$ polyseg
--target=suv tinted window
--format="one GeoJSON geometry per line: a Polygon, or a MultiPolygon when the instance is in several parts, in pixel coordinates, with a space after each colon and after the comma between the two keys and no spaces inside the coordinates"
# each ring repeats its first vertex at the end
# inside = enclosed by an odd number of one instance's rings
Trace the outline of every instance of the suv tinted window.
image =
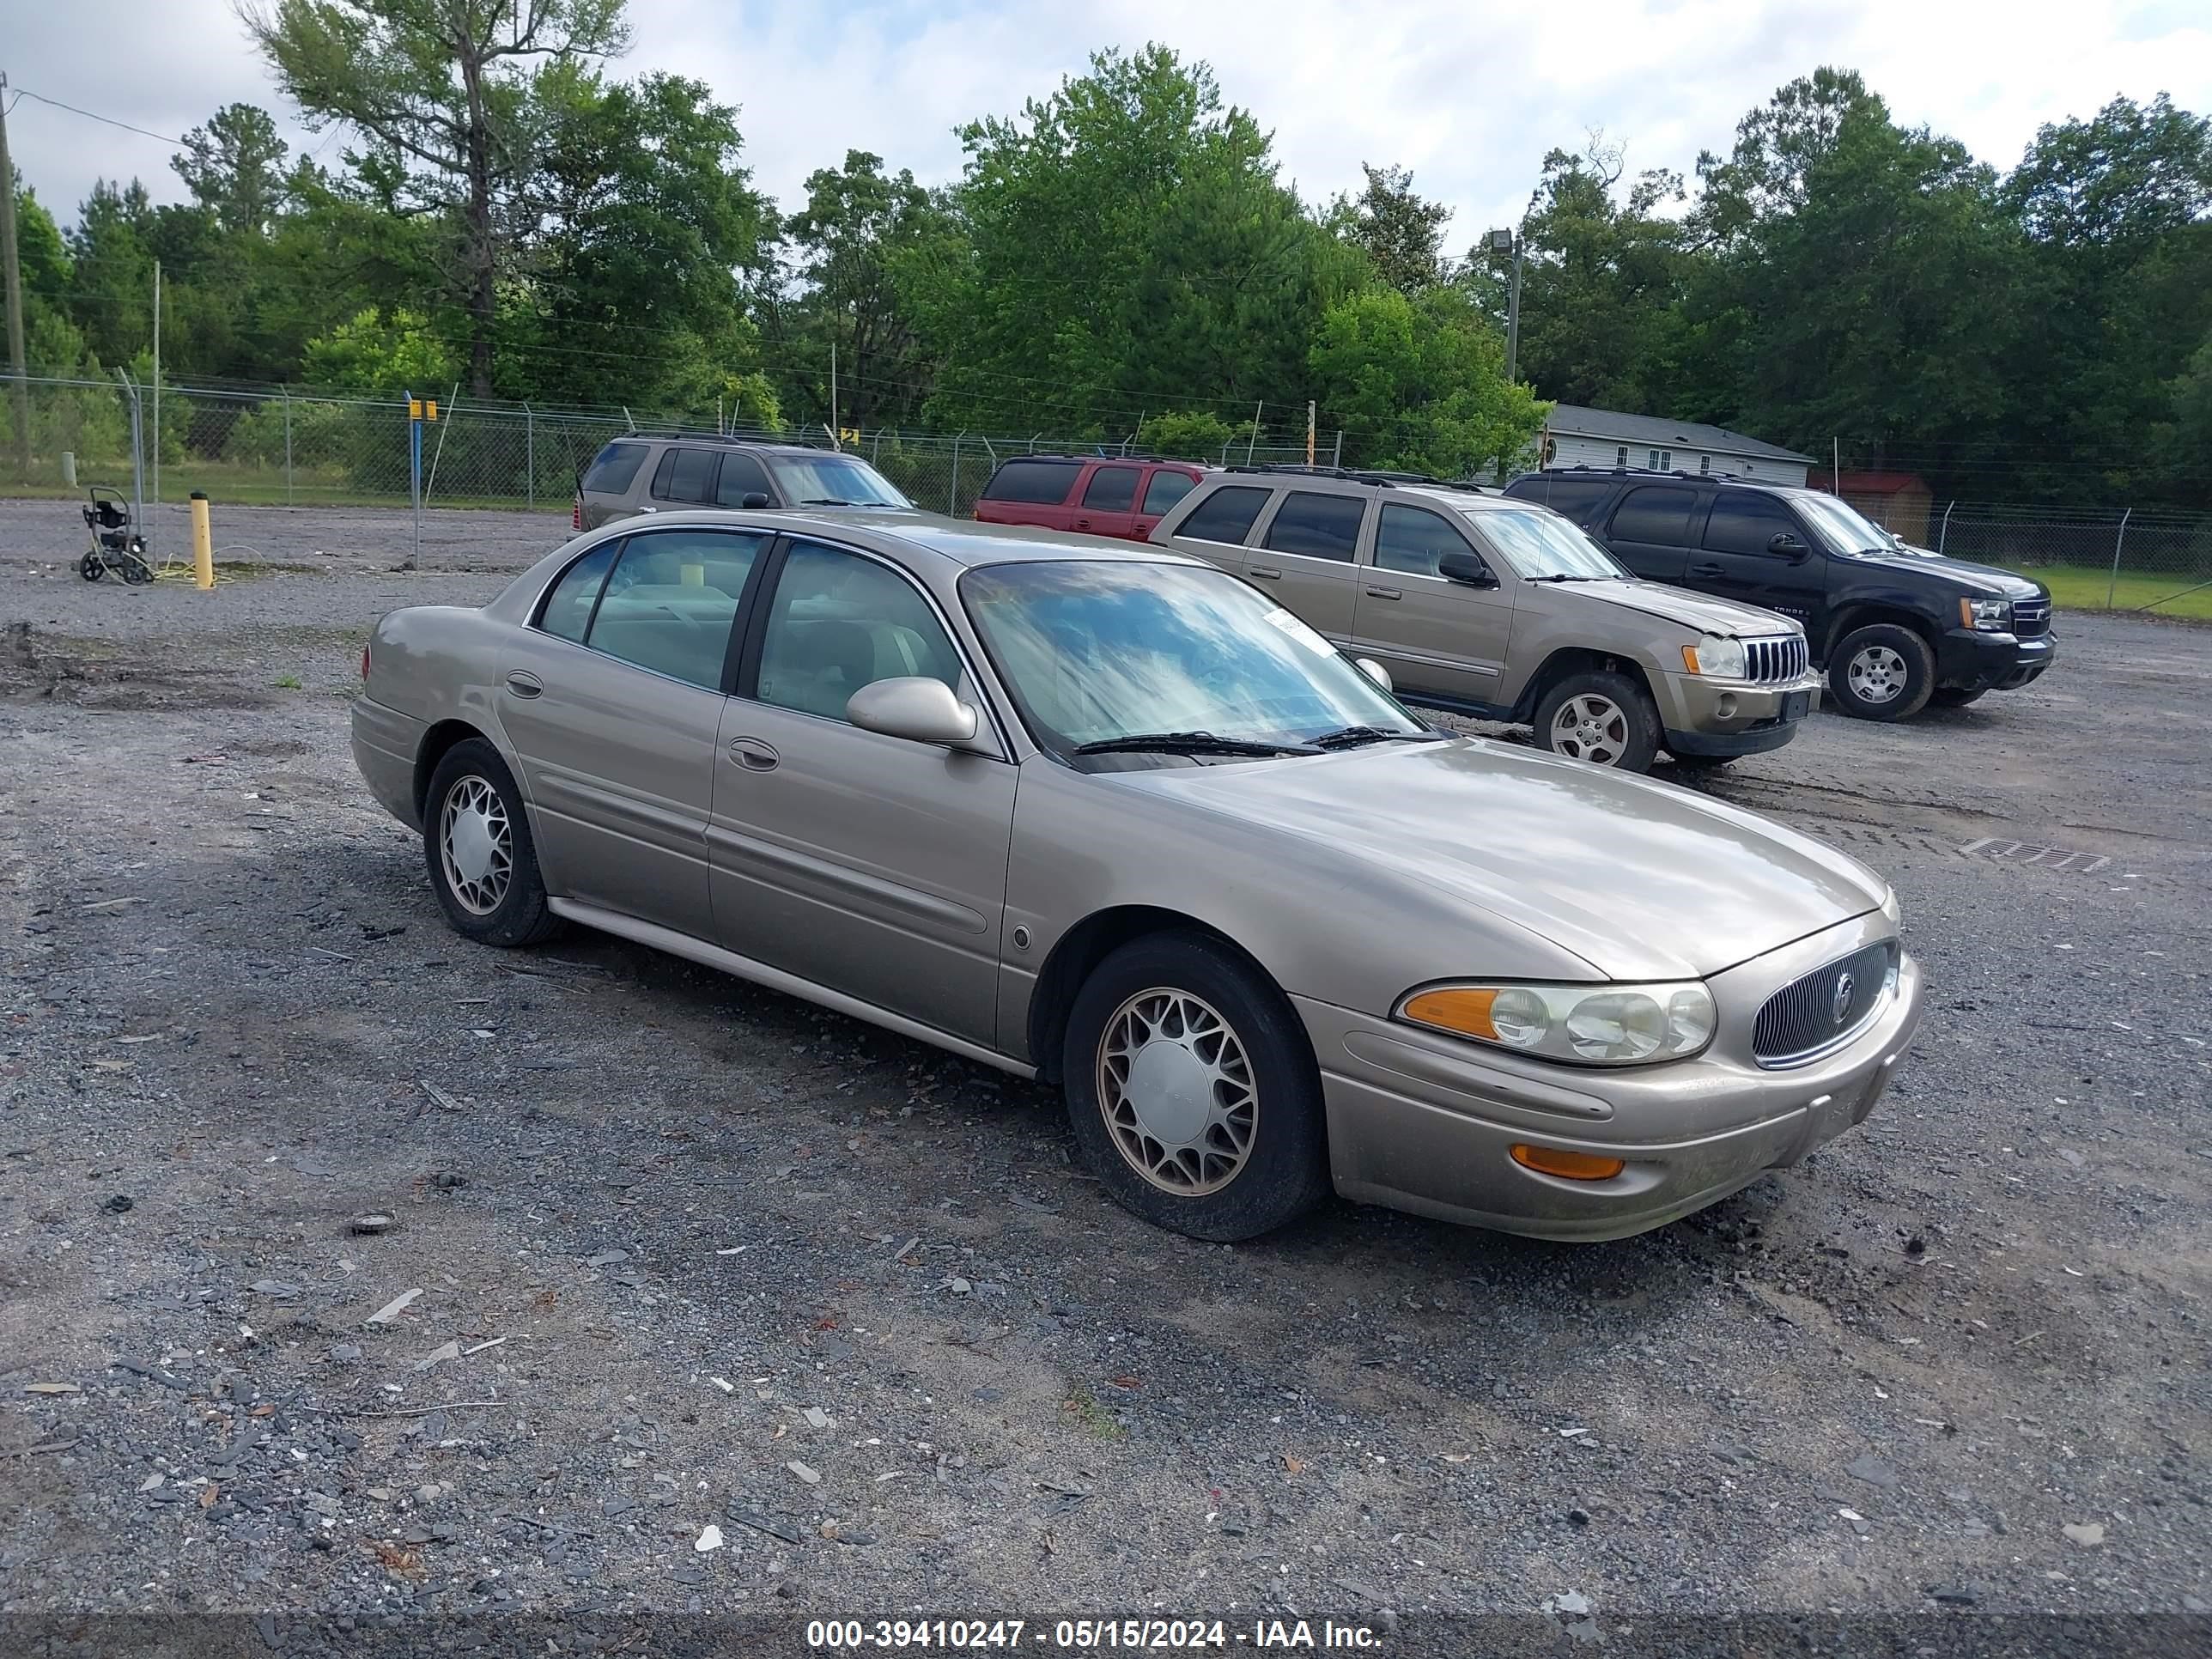
{"type": "Polygon", "coordinates": [[[779,576],[763,641],[757,695],[762,702],[844,722],[848,700],[860,688],[884,678],[914,676],[933,678],[957,690],[963,676],[960,659],[932,608],[908,580],[883,565],[833,548],[802,543],[793,549],[779,576]]]}
{"type": "Polygon", "coordinates": [[[1196,480],[1183,473],[1162,468],[1153,473],[1145,489],[1141,512],[1148,515],[1162,515],[1178,502],[1195,487],[1196,480]]]}
{"type": "Polygon", "coordinates": [[[1133,507],[1141,469],[1135,466],[1100,466],[1093,473],[1082,497],[1082,505],[1087,508],[1111,512],[1127,512],[1133,507]]]}
{"type": "Polygon", "coordinates": [[[776,498],[765,469],[756,456],[740,452],[730,452],[723,456],[715,497],[721,507],[742,507],[745,495],[757,492],[766,496],[772,504],[776,498]]]}
{"type": "Polygon", "coordinates": [[[1610,535],[1622,540],[1669,545],[1687,545],[1690,510],[1695,501],[1695,491],[1686,488],[1645,485],[1631,489],[1613,512],[1610,526],[1610,535]]]}
{"type": "Polygon", "coordinates": [[[718,453],[708,449],[680,447],[669,450],[664,456],[653,480],[652,493],[658,499],[673,501],[705,503],[713,500],[718,453]]]}
{"type": "Polygon", "coordinates": [[[1558,478],[1541,477],[1516,481],[1506,492],[1511,496],[1546,506],[1582,523],[1602,501],[1613,488],[1611,482],[1601,478],[1558,478]]]}
{"type": "Polygon", "coordinates": [[[616,442],[607,445],[596,458],[582,482],[582,489],[597,494],[618,495],[627,492],[648,451],[644,444],[616,442]]]}
{"type": "Polygon", "coordinates": [[[766,534],[673,530],[632,536],[626,542],[592,619],[586,645],[613,658],[702,688],[719,690],[738,602],[755,559],[770,538],[766,534]]]}
{"type": "Polygon", "coordinates": [[[1176,528],[1176,535],[1241,546],[1270,492],[1262,487],[1224,487],[1202,500],[1176,528]]]}
{"type": "Polygon", "coordinates": [[[987,499],[1044,504],[1058,504],[1065,501],[1081,471],[1081,463],[1071,461],[1018,460],[1004,463],[988,483],[983,494],[987,499]]]}
{"type": "Polygon", "coordinates": [[[1377,568],[1411,574],[1437,575],[1439,558],[1448,551],[1474,552],[1469,542],[1436,512],[1398,504],[1384,504],[1379,517],[1374,562],[1377,568]]]}
{"type": "Polygon", "coordinates": [[[1784,532],[1802,535],[1794,518],[1778,501],[1763,495],[1723,489],[1715,501],[1703,538],[1703,546],[1708,550],[1735,553],[1765,554],[1771,537],[1784,532]]]}
{"type": "Polygon", "coordinates": [[[1348,562],[1352,560],[1366,503],[1364,498],[1293,491],[1284,499],[1272,522],[1263,544],[1271,550],[1348,562]]]}

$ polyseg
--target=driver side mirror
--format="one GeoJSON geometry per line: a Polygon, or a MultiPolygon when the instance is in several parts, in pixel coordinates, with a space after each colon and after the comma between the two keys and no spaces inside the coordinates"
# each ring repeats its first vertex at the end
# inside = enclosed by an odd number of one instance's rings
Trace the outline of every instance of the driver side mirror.
{"type": "Polygon", "coordinates": [[[972,741],[978,729],[979,719],[975,708],[961,702],[944,682],[929,677],[896,677],[873,682],[852,694],[845,708],[848,720],[856,727],[914,742],[955,747],[972,741]]]}
{"type": "Polygon", "coordinates": [[[1354,659],[1355,666],[1387,694],[1394,692],[1395,687],[1389,672],[1379,663],[1370,658],[1362,657],[1354,659]]]}
{"type": "Polygon", "coordinates": [[[1438,574],[1448,580],[1478,588],[1496,588],[1499,585],[1497,578],[1477,556],[1470,552],[1456,550],[1443,553],[1438,560],[1438,574]]]}
{"type": "Polygon", "coordinates": [[[1767,544],[1767,552],[1796,562],[1803,560],[1810,553],[1808,545],[1794,532],[1786,531],[1776,533],[1767,544]]]}
{"type": "Polygon", "coordinates": [[[745,492],[741,497],[739,504],[741,508],[750,509],[769,507],[772,504],[770,498],[766,493],[756,490],[745,492]]]}

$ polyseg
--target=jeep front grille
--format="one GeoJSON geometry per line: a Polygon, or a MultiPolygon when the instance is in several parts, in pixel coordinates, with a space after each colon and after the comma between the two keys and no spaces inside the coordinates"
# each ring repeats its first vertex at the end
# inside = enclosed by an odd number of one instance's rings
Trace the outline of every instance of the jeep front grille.
{"type": "Polygon", "coordinates": [[[1809,663],[1808,642],[1802,634],[1775,638],[1745,641],[1747,659],[1747,678],[1759,683],[1785,683],[1803,675],[1809,663]]]}
{"type": "Polygon", "coordinates": [[[1760,1065],[1773,1067],[1803,1063],[1838,1045],[1855,1035],[1881,1005],[1897,967],[1898,948],[1894,939],[1873,944],[1800,977],[1771,995],[1756,1015],[1753,1053],[1760,1065]]]}

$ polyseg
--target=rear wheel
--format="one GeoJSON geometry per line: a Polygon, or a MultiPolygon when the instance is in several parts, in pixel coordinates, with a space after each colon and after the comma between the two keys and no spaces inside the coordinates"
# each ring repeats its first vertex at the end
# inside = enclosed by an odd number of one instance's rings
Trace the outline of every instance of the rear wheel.
{"type": "Polygon", "coordinates": [[[467,938],[505,948],[532,945],[552,935],[561,924],[550,910],[526,813],[513,777],[495,748],[480,738],[458,743],[440,759],[426,796],[424,837],[426,859],[431,881],[450,926],[467,938]]]}
{"type": "Polygon", "coordinates": [[[1571,675],[1553,686],[1540,701],[1534,714],[1534,733],[1539,744],[1554,753],[1595,765],[1641,773],[1650,769],[1662,737],[1658,714],[1643,687],[1627,676],[1612,672],[1592,672],[1571,675]]]}
{"type": "Polygon", "coordinates": [[[1929,702],[1933,707],[1954,708],[1970,705],[1985,695],[1990,687],[1984,685],[1972,688],[1939,687],[1930,695],[1929,702]]]}
{"type": "Polygon", "coordinates": [[[1896,623],[1875,623],[1852,631],[1830,650],[1826,672],[1833,701],[1842,712],[1861,719],[1887,722],[1905,719],[1920,711],[1934,692],[1935,654],[1924,638],[1910,629],[1896,623]]]}
{"type": "Polygon", "coordinates": [[[1071,1010],[1063,1056],[1064,1086],[1072,1128],[1087,1163],[1115,1201],[1154,1224],[1197,1237],[1233,1242],[1279,1228],[1316,1204],[1329,1192],[1320,1075],[1298,1018],[1276,987],[1218,942],[1198,933],[1169,933],[1139,938],[1114,951],[1090,975],[1071,1010]]]}

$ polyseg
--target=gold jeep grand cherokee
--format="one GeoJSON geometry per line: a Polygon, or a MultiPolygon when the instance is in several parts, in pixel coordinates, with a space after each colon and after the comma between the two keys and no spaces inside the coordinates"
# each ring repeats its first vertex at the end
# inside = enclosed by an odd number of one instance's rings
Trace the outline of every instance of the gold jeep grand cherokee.
{"type": "Polygon", "coordinates": [[[1816,700],[1822,678],[1811,666],[1802,625],[1778,613],[1637,579],[1567,519],[1534,504],[1410,474],[1269,466],[1236,468],[1210,475],[1154,529],[1152,542],[1204,558],[1243,576],[1341,647],[1382,663],[1401,690],[1419,702],[1486,719],[1531,726],[1540,745],[1570,758],[1632,771],[1644,771],[1662,748],[1682,763],[1711,765],[1787,744],[1816,700]]]}

